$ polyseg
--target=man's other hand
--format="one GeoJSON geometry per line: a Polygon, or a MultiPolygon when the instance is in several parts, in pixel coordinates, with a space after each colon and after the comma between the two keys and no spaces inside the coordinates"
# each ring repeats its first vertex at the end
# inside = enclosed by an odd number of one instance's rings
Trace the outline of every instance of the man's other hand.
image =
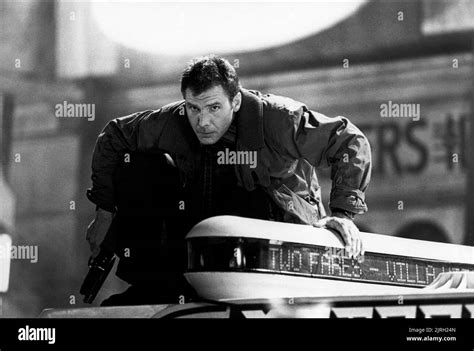
{"type": "Polygon", "coordinates": [[[345,244],[345,248],[349,255],[349,257],[357,258],[364,255],[364,250],[359,230],[352,220],[348,218],[336,216],[326,217],[317,222],[316,227],[321,227],[325,226],[334,230],[341,234],[345,244]]]}
{"type": "Polygon", "coordinates": [[[112,222],[114,214],[99,208],[96,212],[96,216],[94,220],[90,223],[87,229],[86,235],[86,239],[90,246],[92,253],[92,257],[95,258],[99,254],[100,250],[100,245],[104,240],[105,237],[112,222]]]}

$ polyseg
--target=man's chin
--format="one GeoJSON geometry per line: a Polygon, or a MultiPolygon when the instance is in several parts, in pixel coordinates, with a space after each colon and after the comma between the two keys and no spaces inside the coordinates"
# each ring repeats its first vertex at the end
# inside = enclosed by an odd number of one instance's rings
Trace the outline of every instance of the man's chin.
{"type": "Polygon", "coordinates": [[[200,143],[203,145],[212,145],[216,143],[218,141],[214,140],[202,140],[201,138],[200,143]]]}
{"type": "Polygon", "coordinates": [[[206,145],[211,145],[216,143],[216,142],[220,139],[215,136],[214,135],[209,137],[204,137],[202,136],[198,137],[199,140],[201,144],[206,145]]]}

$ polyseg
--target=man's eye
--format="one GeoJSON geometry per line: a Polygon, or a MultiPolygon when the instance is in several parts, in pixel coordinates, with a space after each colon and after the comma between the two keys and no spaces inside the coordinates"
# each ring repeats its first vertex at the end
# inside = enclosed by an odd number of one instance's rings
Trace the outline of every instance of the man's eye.
{"type": "Polygon", "coordinates": [[[190,110],[194,112],[198,111],[198,108],[194,107],[195,106],[190,106],[190,110]]]}
{"type": "Polygon", "coordinates": [[[216,105],[217,106],[212,106],[211,109],[214,113],[215,112],[219,110],[220,108],[220,106],[216,105]]]}

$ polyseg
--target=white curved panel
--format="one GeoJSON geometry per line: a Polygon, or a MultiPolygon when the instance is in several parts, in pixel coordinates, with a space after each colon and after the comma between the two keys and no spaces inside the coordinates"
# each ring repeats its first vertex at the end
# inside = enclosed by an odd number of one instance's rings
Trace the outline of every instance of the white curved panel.
{"type": "Polygon", "coordinates": [[[230,301],[230,300],[253,299],[293,298],[302,297],[331,297],[365,295],[378,295],[411,294],[422,291],[422,289],[378,284],[372,284],[325,279],[292,276],[276,274],[230,272],[194,272],[185,274],[186,279],[196,290],[201,297],[212,300],[230,301]]]}
{"type": "MultiPolygon", "coordinates": [[[[234,237],[257,238],[279,241],[291,242],[329,247],[343,248],[343,244],[337,233],[328,230],[305,225],[268,221],[232,216],[219,216],[207,219],[199,223],[188,233],[187,238],[204,237],[234,237]]],[[[474,247],[410,239],[362,232],[361,237],[366,252],[413,257],[469,264],[474,264],[474,247]]]]}
{"type": "Polygon", "coordinates": [[[11,241],[10,235],[4,234],[0,234],[0,293],[8,290],[9,283],[10,265],[11,241]]]}

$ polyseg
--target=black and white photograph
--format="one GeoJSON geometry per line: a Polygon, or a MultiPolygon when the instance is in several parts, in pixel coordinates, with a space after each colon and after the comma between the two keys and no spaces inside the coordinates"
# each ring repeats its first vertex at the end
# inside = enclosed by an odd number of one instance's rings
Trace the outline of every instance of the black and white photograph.
{"type": "Polygon", "coordinates": [[[1,351],[38,345],[51,348],[67,341],[60,326],[66,319],[100,324],[115,321],[174,319],[272,319],[351,320],[393,320],[405,320],[385,343],[415,348],[436,345],[453,351],[462,345],[474,350],[474,335],[461,332],[474,326],[474,285],[474,0],[179,1],[1,0],[0,5],[0,321],[7,327],[0,332],[1,351]]]}

